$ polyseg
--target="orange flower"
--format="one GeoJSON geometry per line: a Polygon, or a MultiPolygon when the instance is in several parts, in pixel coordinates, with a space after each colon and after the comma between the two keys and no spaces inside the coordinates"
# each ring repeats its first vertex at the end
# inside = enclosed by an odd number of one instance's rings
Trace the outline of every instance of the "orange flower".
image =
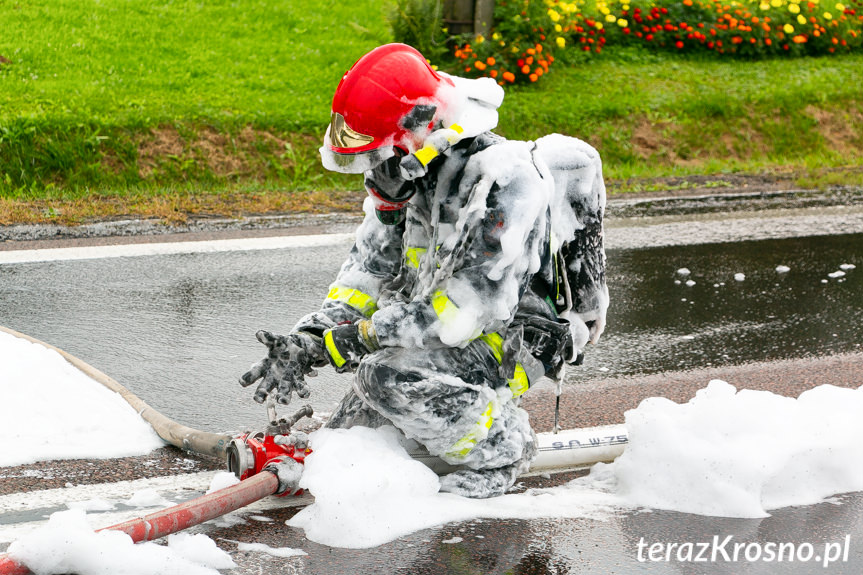
{"type": "Polygon", "coordinates": [[[530,74],[529,78],[531,82],[535,82],[538,80],[538,76],[535,74],[530,74]]]}
{"type": "Polygon", "coordinates": [[[529,74],[530,72],[530,68],[528,65],[524,65],[521,69],[522,73],[525,74],[529,74]]]}
{"type": "Polygon", "coordinates": [[[484,62],[478,60],[474,62],[474,65],[476,69],[481,71],[485,70],[487,66],[484,62]]]}
{"type": "Polygon", "coordinates": [[[494,66],[496,62],[495,58],[490,56],[486,59],[486,63],[490,66],[494,66]]]}
{"type": "Polygon", "coordinates": [[[513,73],[508,71],[504,71],[502,75],[502,78],[506,81],[511,83],[515,81],[515,77],[513,73]]]}

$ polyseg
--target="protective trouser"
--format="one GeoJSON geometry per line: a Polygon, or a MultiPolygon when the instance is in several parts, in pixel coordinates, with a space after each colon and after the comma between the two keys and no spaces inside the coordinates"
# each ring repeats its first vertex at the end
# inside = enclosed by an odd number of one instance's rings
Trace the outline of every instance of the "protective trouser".
{"type": "Polygon", "coordinates": [[[352,390],[329,420],[328,427],[349,427],[356,425],[375,427],[389,423],[423,446],[431,453],[460,469],[442,479],[442,490],[473,497],[487,497],[501,494],[513,484],[517,476],[527,470],[536,452],[536,438],[529,424],[527,413],[518,406],[507,383],[499,373],[499,363],[489,345],[481,340],[476,340],[463,349],[448,348],[426,349],[385,348],[363,358],[355,374],[352,390]]]}

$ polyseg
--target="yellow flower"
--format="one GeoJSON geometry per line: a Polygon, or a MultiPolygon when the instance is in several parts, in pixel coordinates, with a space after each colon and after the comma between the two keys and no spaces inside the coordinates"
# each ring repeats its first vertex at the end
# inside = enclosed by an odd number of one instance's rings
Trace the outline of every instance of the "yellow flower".
{"type": "Polygon", "coordinates": [[[612,23],[612,22],[616,22],[617,18],[613,15],[612,14],[608,14],[605,19],[606,21],[612,23]]]}
{"type": "Polygon", "coordinates": [[[782,4],[782,0],[771,0],[770,4],[774,7],[780,7],[782,4]]]}
{"type": "Polygon", "coordinates": [[[622,8],[625,11],[629,11],[630,9],[630,5],[626,4],[624,4],[623,3],[622,8]]]}
{"type": "Polygon", "coordinates": [[[827,20],[832,20],[833,16],[830,12],[824,12],[823,17],[827,20]]]}
{"type": "Polygon", "coordinates": [[[554,26],[554,30],[559,33],[562,32],[562,26],[559,24],[555,24],[554,26]]]}
{"type": "Polygon", "coordinates": [[[790,24],[785,24],[783,28],[784,32],[787,34],[792,34],[794,31],[794,27],[790,24]]]}
{"type": "Polygon", "coordinates": [[[759,7],[762,11],[766,11],[770,9],[770,5],[768,3],[764,2],[762,2],[759,6],[759,7]]]}
{"type": "Polygon", "coordinates": [[[602,30],[604,26],[603,25],[601,22],[596,22],[595,24],[595,28],[598,30],[602,30]]]}
{"type": "Polygon", "coordinates": [[[495,32],[494,34],[493,32],[492,39],[496,41],[497,41],[501,39],[501,34],[497,32],[495,32]]]}
{"type": "Polygon", "coordinates": [[[481,35],[477,35],[476,39],[475,40],[477,44],[481,43],[485,41],[485,38],[481,35]]]}
{"type": "Polygon", "coordinates": [[[797,19],[797,20],[801,25],[805,25],[807,22],[806,18],[801,14],[798,14],[797,19]]]}
{"type": "Polygon", "coordinates": [[[559,48],[564,48],[566,43],[564,38],[560,36],[556,38],[556,43],[559,48]]]}
{"type": "Polygon", "coordinates": [[[846,6],[845,5],[841,3],[837,3],[835,6],[836,10],[840,12],[844,12],[846,10],[846,6]]]}
{"type": "Polygon", "coordinates": [[[610,11],[608,7],[603,5],[600,9],[600,12],[605,15],[609,15],[610,13],[610,11]]]}
{"type": "Polygon", "coordinates": [[[622,18],[621,18],[617,20],[617,24],[622,28],[626,28],[628,25],[628,21],[622,18]]]}
{"type": "Polygon", "coordinates": [[[559,21],[561,17],[559,13],[553,9],[549,9],[547,13],[550,18],[553,22],[557,22],[559,21]]]}
{"type": "Polygon", "coordinates": [[[793,14],[799,14],[800,10],[799,6],[796,4],[792,3],[788,5],[788,10],[793,14]]]}

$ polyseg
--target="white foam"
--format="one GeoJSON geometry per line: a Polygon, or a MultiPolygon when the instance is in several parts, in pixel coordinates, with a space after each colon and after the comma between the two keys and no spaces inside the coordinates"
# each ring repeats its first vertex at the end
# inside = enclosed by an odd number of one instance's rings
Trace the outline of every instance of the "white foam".
{"type": "Polygon", "coordinates": [[[863,388],[850,389],[824,385],[805,392],[795,399],[763,391],[737,390],[728,383],[715,380],[688,402],[680,405],[664,398],[649,398],[625,415],[629,442],[623,454],[612,464],[595,466],[592,476],[616,483],[616,493],[629,504],[713,516],[764,517],[769,510],[787,506],[812,504],[838,493],[863,490],[863,453],[857,439],[863,435],[863,388]]]}
{"type": "Polygon", "coordinates": [[[122,573],[126,575],[149,575],[155,573],[163,575],[218,575],[217,569],[228,569],[235,566],[229,555],[218,548],[210,538],[202,534],[190,535],[181,533],[169,536],[167,546],[149,542],[134,544],[130,536],[120,531],[108,531],[94,532],[83,509],[53,513],[47,525],[22,537],[10,545],[8,553],[16,562],[25,564],[37,575],[52,573],[76,573],[82,575],[92,575],[110,573],[122,573]]]}
{"type": "Polygon", "coordinates": [[[164,444],[153,430],[120,395],[109,390],[70,364],[58,352],[0,331],[0,434],[4,439],[4,446],[0,453],[0,466],[11,466],[48,460],[83,458],[110,458],[145,454],[164,444]]]}
{"type": "Polygon", "coordinates": [[[288,525],[304,529],[308,539],[328,545],[355,548],[376,546],[406,534],[451,522],[482,518],[529,518],[585,517],[599,519],[637,508],[657,508],[712,516],[763,517],[773,508],[817,503],[835,494],[863,490],[863,453],[856,440],[863,435],[863,389],[847,389],[826,385],[805,392],[797,399],[762,391],[738,391],[726,382],[712,381],[690,401],[681,405],[664,398],[649,398],[625,415],[629,442],[623,454],[613,464],[596,464],[590,475],[560,487],[511,494],[487,500],[472,500],[438,492],[437,476],[408,457],[391,428],[374,430],[358,427],[347,430],[320,430],[311,436],[315,452],[306,459],[306,470],[301,485],[315,494],[315,502],[288,521],[288,525]]]}

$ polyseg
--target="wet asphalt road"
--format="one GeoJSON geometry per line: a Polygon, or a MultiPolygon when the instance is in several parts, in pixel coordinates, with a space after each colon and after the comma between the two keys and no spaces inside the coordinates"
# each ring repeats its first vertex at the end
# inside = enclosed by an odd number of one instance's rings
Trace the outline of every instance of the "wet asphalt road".
{"type": "MultiPolygon", "coordinates": [[[[568,374],[561,403],[564,428],[616,423],[643,398],[659,394],[683,402],[714,377],[735,385],[792,395],[825,382],[855,388],[862,382],[863,234],[855,214],[819,207],[812,210],[777,210],[756,219],[672,215],[609,223],[609,285],[613,300],[606,337],[589,353],[585,369],[568,374]],[[842,278],[829,276],[843,264],[857,265],[842,278]],[[773,217],[772,229],[757,229],[773,217]],[[812,238],[810,229],[831,235],[812,238]],[[684,266],[691,271],[688,277],[676,272],[684,266]]],[[[319,303],[320,296],[341,262],[339,248],[274,253],[210,254],[0,266],[0,323],[57,345],[113,376],[165,414],[203,429],[228,430],[260,422],[263,414],[234,380],[260,353],[250,334],[264,326],[287,326],[319,303]],[[292,266],[303,266],[302,281],[296,281],[292,266]]],[[[423,531],[371,550],[334,549],[314,544],[281,523],[295,511],[289,509],[264,511],[274,522],[247,521],[245,525],[207,530],[232,555],[243,573],[831,573],[863,572],[863,494],[848,494],[831,503],[782,510],[760,520],[712,518],[667,512],[623,513],[608,520],[475,521],[423,531]],[[652,560],[639,544],[724,541],[729,536],[755,550],[773,541],[794,544],[798,556],[782,562],[734,560],[719,553],[709,562],[652,560]],[[236,539],[304,549],[309,557],[289,559],[236,551],[236,539]],[[837,548],[848,554],[824,568],[823,560],[837,548]]],[[[548,383],[530,391],[524,402],[538,431],[550,428],[554,393],[548,383]]],[[[330,410],[348,382],[322,375],[314,384],[318,412],[330,410]]]]}
{"type": "MultiPolygon", "coordinates": [[[[251,390],[239,387],[237,377],[264,354],[253,334],[260,328],[283,334],[304,314],[318,307],[350,244],[350,239],[327,246],[245,252],[199,253],[0,265],[0,324],[60,347],[110,375],[168,417],[205,431],[239,431],[262,424],[264,410],[250,400],[251,390]]],[[[608,226],[608,282],[611,300],[607,330],[599,345],[588,347],[584,367],[569,370],[565,388],[612,378],[863,351],[863,233],[667,246],[667,242],[728,229],[726,219],[693,222],[684,231],[676,221],[670,237],[656,236],[659,225],[619,228],[608,226]],[[617,247],[629,243],[644,247],[617,247]]],[[[331,411],[349,386],[349,376],[324,370],[312,384],[311,404],[320,415],[331,411]]]]}

